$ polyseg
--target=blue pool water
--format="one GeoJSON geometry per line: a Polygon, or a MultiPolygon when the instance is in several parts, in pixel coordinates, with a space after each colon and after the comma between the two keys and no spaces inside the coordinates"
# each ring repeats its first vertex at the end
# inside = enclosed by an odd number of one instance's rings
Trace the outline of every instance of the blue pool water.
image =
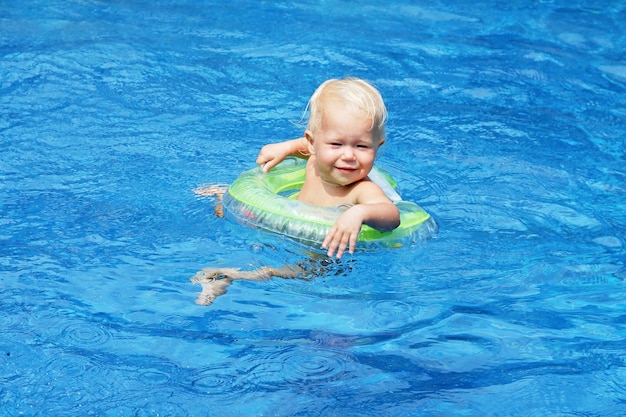
{"type": "Polygon", "coordinates": [[[621,416],[626,414],[626,38],[626,4],[616,1],[370,1],[325,0],[296,2],[96,0],[0,2],[0,415],[75,416],[621,416]],[[188,279],[205,266],[252,268],[297,262],[307,255],[299,245],[213,217],[213,201],[193,194],[201,184],[227,183],[251,166],[261,145],[301,135],[298,122],[310,94],[324,79],[348,75],[366,78],[379,87],[389,108],[388,140],[378,161],[397,178],[404,198],[418,202],[436,218],[441,229],[435,239],[395,250],[357,253],[312,281],[274,279],[266,282],[236,282],[208,308],[193,303],[200,288],[188,279]]]}

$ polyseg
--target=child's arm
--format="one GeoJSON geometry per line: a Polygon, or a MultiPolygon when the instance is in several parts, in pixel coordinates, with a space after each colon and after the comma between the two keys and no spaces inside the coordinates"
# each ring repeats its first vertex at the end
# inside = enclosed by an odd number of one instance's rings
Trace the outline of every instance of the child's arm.
{"type": "Polygon", "coordinates": [[[308,147],[308,141],[303,137],[299,138],[278,143],[265,145],[261,150],[256,161],[257,165],[261,165],[264,173],[266,173],[272,168],[289,156],[293,156],[301,158],[307,157],[308,147]]]}
{"type": "Polygon", "coordinates": [[[331,258],[335,253],[338,259],[342,257],[347,247],[350,254],[354,253],[358,235],[363,224],[365,224],[380,231],[389,231],[397,228],[400,224],[400,216],[398,208],[390,201],[376,184],[368,181],[361,184],[361,189],[359,194],[362,196],[358,201],[362,201],[345,211],[336,221],[332,228],[327,234],[321,248],[327,249],[327,255],[331,258]]]}

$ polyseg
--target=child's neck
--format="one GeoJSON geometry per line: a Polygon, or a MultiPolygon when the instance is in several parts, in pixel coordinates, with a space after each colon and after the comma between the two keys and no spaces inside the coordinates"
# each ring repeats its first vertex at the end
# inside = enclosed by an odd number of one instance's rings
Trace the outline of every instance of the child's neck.
{"type": "Polygon", "coordinates": [[[356,203],[355,199],[352,194],[353,189],[360,181],[347,185],[343,185],[326,182],[318,174],[313,166],[307,165],[304,184],[298,196],[298,200],[311,204],[321,206],[335,206],[343,203],[354,204],[356,203]]]}

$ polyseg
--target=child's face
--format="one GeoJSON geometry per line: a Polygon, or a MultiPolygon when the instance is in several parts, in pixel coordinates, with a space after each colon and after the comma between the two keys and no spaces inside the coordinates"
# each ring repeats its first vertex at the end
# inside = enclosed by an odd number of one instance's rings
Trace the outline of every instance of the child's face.
{"type": "Polygon", "coordinates": [[[306,133],[310,143],[311,153],[315,155],[317,168],[323,181],[336,185],[346,186],[365,178],[372,169],[380,141],[372,136],[371,120],[360,114],[356,114],[348,109],[345,104],[335,98],[326,98],[324,102],[324,108],[319,126],[314,134],[308,130],[306,133]]]}

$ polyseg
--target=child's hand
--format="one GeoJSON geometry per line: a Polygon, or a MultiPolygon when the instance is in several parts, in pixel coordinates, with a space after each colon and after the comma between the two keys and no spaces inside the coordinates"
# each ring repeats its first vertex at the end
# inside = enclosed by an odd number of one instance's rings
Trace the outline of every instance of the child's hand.
{"type": "Polygon", "coordinates": [[[306,157],[306,153],[308,148],[308,141],[303,137],[296,139],[290,140],[278,143],[270,144],[263,146],[256,160],[257,165],[261,166],[263,172],[266,173],[272,168],[277,165],[289,156],[306,157]]]}
{"type": "Polygon", "coordinates": [[[341,258],[347,247],[351,255],[355,250],[358,236],[362,225],[362,219],[359,206],[354,206],[347,210],[338,218],[333,226],[327,234],[321,248],[327,249],[327,254],[330,258],[336,253],[337,260],[341,258]]]}
{"type": "Polygon", "coordinates": [[[288,151],[285,146],[281,143],[277,143],[275,144],[270,144],[263,146],[258,156],[256,161],[257,165],[261,166],[263,172],[266,173],[273,167],[277,165],[289,155],[288,151]]]}

